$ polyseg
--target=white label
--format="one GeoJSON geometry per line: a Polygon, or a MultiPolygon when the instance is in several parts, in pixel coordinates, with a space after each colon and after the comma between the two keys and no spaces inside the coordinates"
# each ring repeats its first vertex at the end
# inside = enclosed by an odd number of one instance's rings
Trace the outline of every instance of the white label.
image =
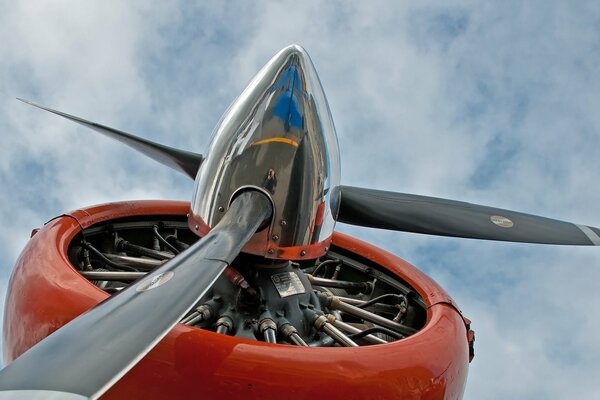
{"type": "Polygon", "coordinates": [[[168,271],[170,272],[165,272],[146,279],[140,283],[136,289],[136,291],[141,292],[150,290],[158,287],[164,284],[170,280],[174,276],[174,272],[168,271]]]}
{"type": "Polygon", "coordinates": [[[513,222],[509,219],[505,217],[501,216],[491,216],[490,219],[495,225],[505,228],[510,228],[514,226],[513,222]]]}
{"type": "Polygon", "coordinates": [[[271,278],[279,294],[282,298],[298,294],[301,294],[307,292],[302,282],[298,276],[295,272],[284,272],[272,275],[271,278]]]}

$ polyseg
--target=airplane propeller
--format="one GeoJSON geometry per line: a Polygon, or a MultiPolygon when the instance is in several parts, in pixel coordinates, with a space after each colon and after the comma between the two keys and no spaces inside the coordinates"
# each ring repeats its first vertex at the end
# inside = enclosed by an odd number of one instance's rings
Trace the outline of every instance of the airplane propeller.
{"type": "Polygon", "coordinates": [[[110,127],[93,122],[88,121],[81,118],[48,108],[21,98],[16,98],[25,103],[58,115],[78,123],[126,145],[167,166],[185,174],[194,179],[197,171],[203,161],[203,157],[199,154],[162,145],[110,127]]]}
{"type": "Polygon", "coordinates": [[[360,226],[433,235],[515,242],[564,245],[600,245],[600,229],[523,213],[469,203],[438,198],[346,186],[341,186],[341,206],[337,221],[360,226]]]}
{"type": "MultiPolygon", "coordinates": [[[[340,207],[336,221],[359,226],[432,235],[514,242],[563,245],[600,245],[600,229],[593,227],[502,209],[453,200],[424,196],[348,186],[340,186],[340,207]]],[[[26,100],[18,99],[26,103],[64,117],[91,128],[126,144],[150,157],[183,173],[194,179],[203,158],[200,154],[175,149],[151,142],[133,135],[42,106],[26,100]]]]}
{"type": "MultiPolygon", "coordinates": [[[[0,372],[0,398],[95,398],[101,395],[150,350],[199,300],[223,271],[254,237],[266,221],[276,221],[276,213],[287,212],[305,218],[306,225],[288,223],[279,214],[278,229],[287,225],[291,233],[285,232],[288,247],[265,241],[284,239],[274,233],[253,247],[286,260],[309,256],[304,250],[292,253],[294,249],[310,247],[315,258],[327,250],[327,234],[333,232],[334,221],[369,227],[446,236],[519,242],[580,245],[600,245],[600,229],[506,210],[450,200],[347,186],[338,186],[337,140],[322,87],[307,54],[299,46],[289,46],[276,55],[261,71],[234,104],[216,133],[206,160],[199,154],[164,146],[133,135],[20,99],[24,102],[74,121],[121,142],[159,162],[200,181],[204,180],[213,192],[206,203],[192,204],[191,212],[209,224],[218,221],[197,243],[150,274],[67,324],[33,347],[0,372]],[[217,203],[229,196],[219,190],[231,190],[235,193],[227,208],[217,203]],[[259,180],[264,183],[244,184],[244,179],[259,180]],[[294,240],[306,240],[299,246],[290,246],[294,240]],[[271,162],[280,162],[280,169],[269,166],[271,162]],[[229,167],[230,175],[216,175],[229,167]],[[306,186],[293,187],[298,182],[306,186]],[[212,221],[202,219],[207,214],[212,221]]],[[[200,235],[200,225],[191,224],[200,235]]]]}
{"type": "Polygon", "coordinates": [[[97,398],[107,390],[155,346],[187,312],[192,308],[239,253],[242,247],[265,221],[271,218],[272,206],[266,196],[257,191],[244,191],[236,197],[223,218],[213,230],[200,241],[147,276],[68,323],[28,350],[0,372],[0,399],[69,399],[97,398]]]}

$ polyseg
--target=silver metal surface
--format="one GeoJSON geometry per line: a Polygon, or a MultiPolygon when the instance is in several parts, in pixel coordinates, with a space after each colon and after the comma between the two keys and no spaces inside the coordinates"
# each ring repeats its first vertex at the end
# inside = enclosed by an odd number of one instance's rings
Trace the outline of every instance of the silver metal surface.
{"type": "Polygon", "coordinates": [[[81,275],[85,277],[90,280],[107,281],[133,281],[148,274],[147,272],[132,272],[110,271],[80,271],[81,275]]]}
{"type": "Polygon", "coordinates": [[[378,325],[391,329],[404,335],[410,335],[418,331],[417,330],[403,325],[385,318],[378,315],[352,305],[343,302],[334,296],[330,307],[360,318],[378,325]]]}
{"type": "Polygon", "coordinates": [[[201,316],[199,312],[196,311],[181,320],[180,323],[187,325],[192,325],[192,321],[194,321],[194,319],[198,317],[201,318],[201,316]]]}
{"type": "Polygon", "coordinates": [[[197,307],[195,311],[187,317],[180,321],[182,323],[186,325],[194,325],[201,321],[208,320],[210,319],[212,315],[211,309],[207,304],[203,304],[197,307]]]}
{"type": "Polygon", "coordinates": [[[265,342],[270,343],[277,343],[276,335],[277,329],[277,325],[275,321],[270,318],[263,318],[259,323],[259,330],[262,332],[265,342]]]}
{"type": "Polygon", "coordinates": [[[89,398],[77,394],[57,391],[37,390],[8,390],[6,391],[0,391],[0,400],[85,400],[89,398]]]}
{"type": "MultiPolygon", "coordinates": [[[[358,333],[362,333],[362,330],[344,322],[337,319],[332,323],[335,327],[352,334],[358,333]]],[[[368,342],[375,344],[384,344],[389,342],[376,336],[370,334],[363,337],[368,342]]]]}
{"type": "Polygon", "coordinates": [[[338,296],[337,297],[339,300],[349,304],[358,306],[359,305],[365,302],[366,300],[357,299],[348,297],[338,296]]]}
{"type": "Polygon", "coordinates": [[[103,255],[112,261],[134,267],[142,268],[148,270],[155,268],[165,263],[165,261],[158,260],[154,259],[137,257],[125,256],[115,254],[103,253],[103,255]]]}
{"type": "Polygon", "coordinates": [[[590,227],[583,225],[581,225],[577,224],[577,226],[589,239],[593,244],[597,246],[600,245],[600,238],[590,227]]]}
{"type": "Polygon", "coordinates": [[[223,334],[227,335],[229,331],[229,327],[225,325],[219,325],[216,330],[216,333],[221,334],[223,334]]]}
{"type": "Polygon", "coordinates": [[[358,344],[351,339],[346,335],[334,326],[328,322],[323,324],[322,330],[326,333],[339,343],[345,346],[350,347],[358,347],[358,344]]]}
{"type": "Polygon", "coordinates": [[[276,337],[276,332],[274,329],[268,328],[270,329],[265,329],[263,333],[265,342],[270,343],[275,343],[277,342],[276,337]]]}
{"type": "Polygon", "coordinates": [[[233,320],[228,316],[224,315],[219,318],[216,323],[217,328],[216,332],[220,334],[228,334],[233,328],[233,320]]]}
{"type": "Polygon", "coordinates": [[[254,78],[223,116],[214,133],[207,157],[199,168],[189,222],[191,229],[202,236],[219,221],[234,195],[241,189],[249,187],[260,188],[273,201],[274,213],[272,224],[254,237],[244,249],[245,252],[275,259],[317,258],[325,253],[332,235],[339,205],[338,189],[340,176],[339,153],[336,133],[326,98],[313,64],[305,50],[298,46],[292,45],[285,48],[273,57],[254,78]]]}
{"type": "Polygon", "coordinates": [[[299,294],[305,293],[306,289],[295,271],[288,271],[280,273],[271,275],[271,279],[277,290],[281,298],[283,298],[299,294]]]}
{"type": "Polygon", "coordinates": [[[291,341],[295,344],[299,346],[308,346],[306,342],[302,339],[298,333],[294,332],[290,334],[289,339],[291,341]]]}

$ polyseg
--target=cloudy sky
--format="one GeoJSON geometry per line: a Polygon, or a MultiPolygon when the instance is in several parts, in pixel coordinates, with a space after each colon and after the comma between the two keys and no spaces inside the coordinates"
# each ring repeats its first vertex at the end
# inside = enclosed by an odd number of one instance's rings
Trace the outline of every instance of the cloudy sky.
{"type": "MultiPolygon", "coordinates": [[[[479,1],[399,2],[256,2],[232,1],[193,5],[182,2],[37,2],[0,0],[0,293],[3,298],[11,268],[34,227],[67,210],[93,204],[126,199],[190,199],[193,185],[187,178],[75,124],[16,101],[17,96],[176,147],[203,152],[219,116],[265,62],[283,46],[296,42],[307,49],[320,75],[336,122],[342,155],[342,181],[346,184],[450,198],[522,211],[600,227],[600,10],[595,1],[509,1],[484,3],[479,1]]],[[[433,237],[340,226],[341,230],[375,243],[423,269],[446,288],[472,321],[477,334],[476,357],[470,368],[465,399],[548,399],[599,398],[600,354],[600,249],[500,243],[433,237]]]]}

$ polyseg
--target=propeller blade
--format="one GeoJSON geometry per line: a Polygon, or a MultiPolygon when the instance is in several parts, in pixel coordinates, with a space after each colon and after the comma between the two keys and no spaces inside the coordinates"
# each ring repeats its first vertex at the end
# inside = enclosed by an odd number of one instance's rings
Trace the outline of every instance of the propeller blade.
{"type": "Polygon", "coordinates": [[[162,145],[109,127],[52,109],[48,108],[21,98],[16,98],[25,103],[50,112],[71,120],[127,145],[128,146],[165,165],[176,170],[184,173],[193,179],[195,179],[198,169],[203,160],[203,156],[199,154],[162,145]]]}
{"type": "Polygon", "coordinates": [[[523,213],[462,202],[437,198],[347,186],[341,186],[341,204],[337,221],[361,226],[434,235],[515,242],[569,245],[600,245],[600,229],[523,213]]]}
{"type": "Polygon", "coordinates": [[[75,399],[78,395],[87,398],[97,398],[107,390],[145,355],[199,300],[265,220],[269,219],[272,213],[271,203],[263,194],[256,191],[247,191],[236,197],[225,215],[212,231],[191,247],[142,279],[73,320],[34,346],[0,372],[0,399],[13,395],[29,399],[38,394],[39,398],[54,398],[47,395],[53,393],[60,399],[62,395],[75,399]]]}

